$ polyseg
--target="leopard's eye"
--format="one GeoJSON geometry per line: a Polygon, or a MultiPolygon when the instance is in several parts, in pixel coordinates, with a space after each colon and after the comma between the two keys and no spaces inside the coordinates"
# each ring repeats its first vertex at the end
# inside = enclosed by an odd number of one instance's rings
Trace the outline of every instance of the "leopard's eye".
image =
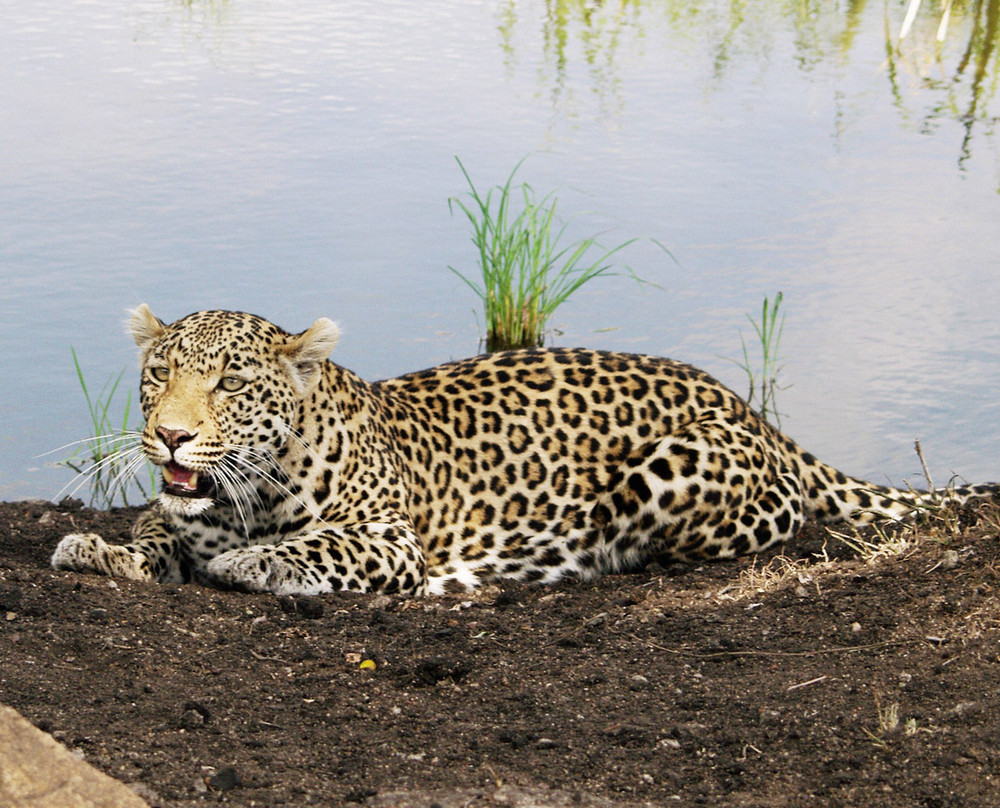
{"type": "Polygon", "coordinates": [[[231,393],[239,391],[248,383],[246,380],[236,376],[223,376],[219,383],[219,389],[231,393]]]}
{"type": "Polygon", "coordinates": [[[169,377],[169,368],[161,366],[153,366],[148,369],[150,374],[157,382],[165,383],[169,377]]]}

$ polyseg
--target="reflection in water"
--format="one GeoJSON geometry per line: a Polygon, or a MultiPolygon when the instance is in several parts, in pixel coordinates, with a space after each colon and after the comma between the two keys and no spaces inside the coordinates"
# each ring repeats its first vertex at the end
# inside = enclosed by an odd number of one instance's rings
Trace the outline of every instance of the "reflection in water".
{"type": "MultiPolygon", "coordinates": [[[[576,100],[573,96],[573,50],[578,47],[598,101],[602,119],[613,117],[622,110],[621,80],[616,69],[619,49],[634,49],[638,45],[635,35],[640,32],[638,22],[641,0],[621,0],[607,3],[593,0],[545,0],[541,32],[543,63],[541,79],[547,88],[553,110],[571,117],[575,115],[576,100]]],[[[516,61],[515,37],[517,32],[519,0],[502,0],[498,10],[498,27],[507,70],[511,71],[516,61]]]]}
{"type": "Polygon", "coordinates": [[[898,107],[903,108],[903,93],[899,77],[900,64],[905,62],[910,71],[921,77],[921,88],[932,92],[934,99],[920,117],[922,131],[932,132],[938,121],[951,119],[959,122],[964,129],[958,162],[963,171],[970,156],[976,124],[985,124],[985,134],[992,139],[998,118],[988,106],[995,97],[1000,74],[1000,50],[997,46],[1000,35],[1000,0],[976,0],[970,4],[958,6],[948,5],[937,19],[937,12],[929,13],[913,34],[909,33],[908,19],[904,21],[898,41],[887,23],[887,53],[890,83],[898,107]],[[964,49],[957,45],[964,42],[964,49]]]}
{"type": "MultiPolygon", "coordinates": [[[[793,4],[751,3],[736,0],[544,0],[541,20],[526,20],[539,5],[503,0],[498,10],[498,29],[508,71],[512,71],[519,50],[526,50],[525,62],[535,56],[538,43],[520,40],[519,25],[540,26],[543,65],[537,76],[555,114],[571,118],[578,115],[572,89],[581,85],[574,72],[583,66],[597,100],[600,119],[607,122],[623,112],[625,105],[622,74],[630,57],[654,42],[669,49],[702,49],[710,65],[710,86],[745,74],[748,60],[765,71],[779,50],[779,33],[791,30],[795,62],[806,73],[832,61],[847,64],[863,30],[862,21],[869,0],[849,0],[843,5],[811,0],[793,4]]],[[[885,5],[886,72],[894,102],[904,124],[917,121],[920,131],[931,131],[939,120],[952,120],[963,125],[966,134],[960,146],[959,165],[963,168],[970,155],[977,124],[993,139],[998,115],[991,107],[1000,79],[999,29],[1000,0],[954,1],[946,11],[896,3],[885,5]],[[916,16],[902,22],[909,6],[916,16]]],[[[835,90],[838,100],[848,95],[848,90],[835,90]]]]}
{"type": "Polygon", "coordinates": [[[971,87],[969,107],[964,119],[966,130],[966,137],[963,142],[961,163],[971,155],[969,146],[972,136],[972,128],[977,119],[984,120],[995,126],[996,118],[990,119],[988,113],[981,111],[989,97],[983,98],[984,88],[989,85],[991,94],[995,93],[1000,59],[997,48],[998,28],[1000,21],[1000,0],[990,0],[984,5],[981,0],[977,0],[976,7],[974,34],[970,38],[966,56],[960,64],[956,75],[960,77],[968,65],[973,63],[973,76],[971,87]],[[992,59],[993,82],[987,81],[992,59]]]}

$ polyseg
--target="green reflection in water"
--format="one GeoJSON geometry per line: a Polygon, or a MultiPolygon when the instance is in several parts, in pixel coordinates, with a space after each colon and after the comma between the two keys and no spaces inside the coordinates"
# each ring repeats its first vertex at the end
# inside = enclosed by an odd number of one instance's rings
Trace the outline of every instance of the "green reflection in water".
{"type": "MultiPolygon", "coordinates": [[[[602,116],[614,115],[622,111],[621,80],[616,65],[621,47],[632,50],[638,46],[643,34],[639,21],[641,0],[620,0],[606,3],[583,0],[543,0],[544,14],[541,27],[541,48],[543,59],[539,77],[549,96],[553,109],[572,119],[576,105],[573,74],[575,52],[579,49],[581,58],[597,96],[602,116]]],[[[497,13],[500,42],[508,72],[513,73],[519,51],[516,43],[520,6],[519,0],[501,0],[497,13]]]]}
{"type": "Polygon", "coordinates": [[[997,124],[1000,119],[989,104],[997,98],[997,85],[1000,80],[1000,0],[975,0],[969,2],[947,6],[944,12],[935,10],[928,13],[923,29],[918,28],[912,42],[909,36],[894,43],[888,35],[886,49],[890,66],[889,75],[897,105],[903,109],[903,94],[898,82],[898,62],[904,58],[922,67],[934,66],[923,70],[921,88],[930,93],[931,98],[919,120],[922,132],[933,133],[941,120],[955,120],[965,129],[957,163],[963,171],[972,154],[972,144],[978,127],[991,139],[996,138],[997,124]]]}
{"type": "MultiPolygon", "coordinates": [[[[772,65],[784,38],[790,35],[797,68],[804,72],[847,65],[865,40],[865,27],[884,23],[885,69],[891,96],[903,124],[930,133],[942,119],[956,121],[966,128],[958,163],[964,170],[978,127],[986,138],[995,139],[999,116],[994,106],[1000,74],[1000,0],[948,0],[945,12],[936,0],[926,0],[918,6],[905,37],[900,36],[911,0],[891,0],[878,8],[864,0],[831,3],[827,0],[790,0],[750,3],[745,0],[546,0],[537,4],[500,0],[497,15],[499,37],[508,71],[512,73],[520,57],[530,59],[540,44],[539,81],[555,112],[569,120],[578,115],[579,72],[585,71],[602,119],[614,118],[624,110],[623,65],[655,46],[675,52],[702,52],[709,60],[707,89],[718,86],[752,65],[763,71],[772,65]],[[540,28],[540,37],[523,34],[524,26],[540,28]]],[[[848,91],[836,89],[838,100],[848,91]]]]}

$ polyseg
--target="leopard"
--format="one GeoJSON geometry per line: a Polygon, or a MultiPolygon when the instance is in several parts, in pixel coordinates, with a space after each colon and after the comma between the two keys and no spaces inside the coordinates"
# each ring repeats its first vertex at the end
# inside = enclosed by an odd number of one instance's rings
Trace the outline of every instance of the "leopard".
{"type": "Polygon", "coordinates": [[[108,542],[95,533],[73,533],[60,539],[50,560],[54,568],[160,583],[195,583],[242,591],[301,597],[345,590],[420,597],[473,589],[506,579],[543,584],[641,569],[654,562],[702,562],[743,556],[794,538],[807,519],[857,525],[910,518],[930,500],[968,501],[999,496],[997,482],[922,491],[881,486],[849,476],[817,460],[711,375],[683,362],[654,356],[568,348],[533,348],[482,355],[371,383],[329,359],[341,333],[333,321],[321,317],[303,332],[287,332],[260,316],[230,310],[199,311],[167,325],[144,303],[131,312],[128,326],[141,354],[140,401],[145,423],[135,452],[146,455],[163,481],[153,502],[136,520],[127,543],[108,542]]]}

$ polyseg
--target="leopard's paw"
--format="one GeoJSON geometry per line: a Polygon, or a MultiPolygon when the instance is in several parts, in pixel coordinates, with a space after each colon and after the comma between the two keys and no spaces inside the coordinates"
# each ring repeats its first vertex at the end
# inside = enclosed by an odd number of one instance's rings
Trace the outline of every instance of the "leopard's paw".
{"type": "Polygon", "coordinates": [[[55,569],[94,573],[137,580],[149,581],[153,579],[148,560],[140,553],[119,545],[109,545],[98,535],[91,533],[85,534],[70,534],[61,539],[51,558],[51,564],[55,569]]]}
{"type": "Polygon", "coordinates": [[[55,569],[85,572],[100,572],[101,568],[98,559],[106,550],[107,545],[100,536],[92,533],[85,534],[69,534],[59,541],[51,558],[51,564],[55,569]]]}
{"type": "Polygon", "coordinates": [[[314,571],[310,571],[307,566],[297,563],[284,552],[273,546],[265,545],[257,545],[249,547],[232,549],[217,556],[206,564],[209,577],[227,587],[250,592],[268,592],[280,595],[314,595],[332,591],[330,583],[314,571]]]}

